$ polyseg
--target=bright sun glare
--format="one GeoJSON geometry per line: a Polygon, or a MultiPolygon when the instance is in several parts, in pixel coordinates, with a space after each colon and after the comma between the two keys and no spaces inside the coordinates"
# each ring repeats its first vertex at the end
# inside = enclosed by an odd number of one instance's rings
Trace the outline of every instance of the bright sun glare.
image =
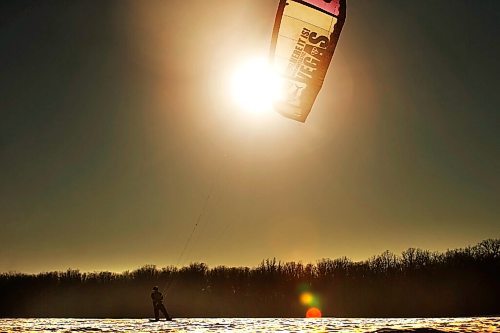
{"type": "Polygon", "coordinates": [[[231,83],[231,90],[233,99],[243,110],[255,113],[260,113],[272,110],[274,102],[282,98],[282,94],[280,80],[270,64],[264,59],[253,59],[243,64],[238,68],[234,72],[231,83]]]}

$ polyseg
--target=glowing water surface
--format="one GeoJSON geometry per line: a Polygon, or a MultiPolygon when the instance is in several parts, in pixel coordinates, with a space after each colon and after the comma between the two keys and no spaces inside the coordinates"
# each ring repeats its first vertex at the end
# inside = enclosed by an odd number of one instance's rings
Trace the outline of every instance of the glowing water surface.
{"type": "Polygon", "coordinates": [[[28,319],[0,319],[0,332],[155,332],[308,332],[399,332],[500,332],[500,317],[471,317],[469,318],[333,318],[309,319],[287,318],[212,318],[208,319],[200,318],[180,318],[170,322],[150,322],[146,319],[72,319],[50,318],[28,319]]]}

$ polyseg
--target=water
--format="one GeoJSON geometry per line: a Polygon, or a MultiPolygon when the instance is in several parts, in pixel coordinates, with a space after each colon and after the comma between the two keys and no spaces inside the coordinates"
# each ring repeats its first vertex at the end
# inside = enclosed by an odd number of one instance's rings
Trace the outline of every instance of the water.
{"type": "Polygon", "coordinates": [[[408,332],[500,332],[500,317],[471,317],[469,318],[333,318],[311,319],[285,318],[180,318],[170,322],[151,322],[147,319],[67,319],[53,318],[25,319],[0,319],[0,332],[122,332],[223,332],[284,332],[377,332],[381,333],[408,332]]]}

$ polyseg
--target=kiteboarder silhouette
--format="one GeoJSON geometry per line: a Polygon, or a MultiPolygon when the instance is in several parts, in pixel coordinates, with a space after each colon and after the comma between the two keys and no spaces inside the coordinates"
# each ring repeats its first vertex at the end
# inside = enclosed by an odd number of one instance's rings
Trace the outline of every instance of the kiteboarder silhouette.
{"type": "Polygon", "coordinates": [[[161,311],[162,313],[165,317],[167,321],[173,320],[172,319],[169,315],[163,303],[163,296],[161,292],[159,292],[158,287],[154,286],[151,294],[151,298],[153,303],[154,312],[156,321],[159,321],[159,312],[161,311]]]}

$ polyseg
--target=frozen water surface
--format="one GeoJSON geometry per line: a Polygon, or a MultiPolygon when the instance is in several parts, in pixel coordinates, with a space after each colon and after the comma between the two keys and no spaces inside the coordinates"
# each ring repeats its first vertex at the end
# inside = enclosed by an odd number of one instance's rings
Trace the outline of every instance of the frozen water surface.
{"type": "Polygon", "coordinates": [[[0,319],[0,332],[155,332],[284,332],[377,332],[381,333],[408,332],[416,332],[420,333],[429,332],[500,332],[500,317],[471,317],[469,318],[333,318],[309,319],[287,318],[180,318],[170,322],[151,322],[147,319],[76,319],[64,318],[8,319],[0,319]]]}

